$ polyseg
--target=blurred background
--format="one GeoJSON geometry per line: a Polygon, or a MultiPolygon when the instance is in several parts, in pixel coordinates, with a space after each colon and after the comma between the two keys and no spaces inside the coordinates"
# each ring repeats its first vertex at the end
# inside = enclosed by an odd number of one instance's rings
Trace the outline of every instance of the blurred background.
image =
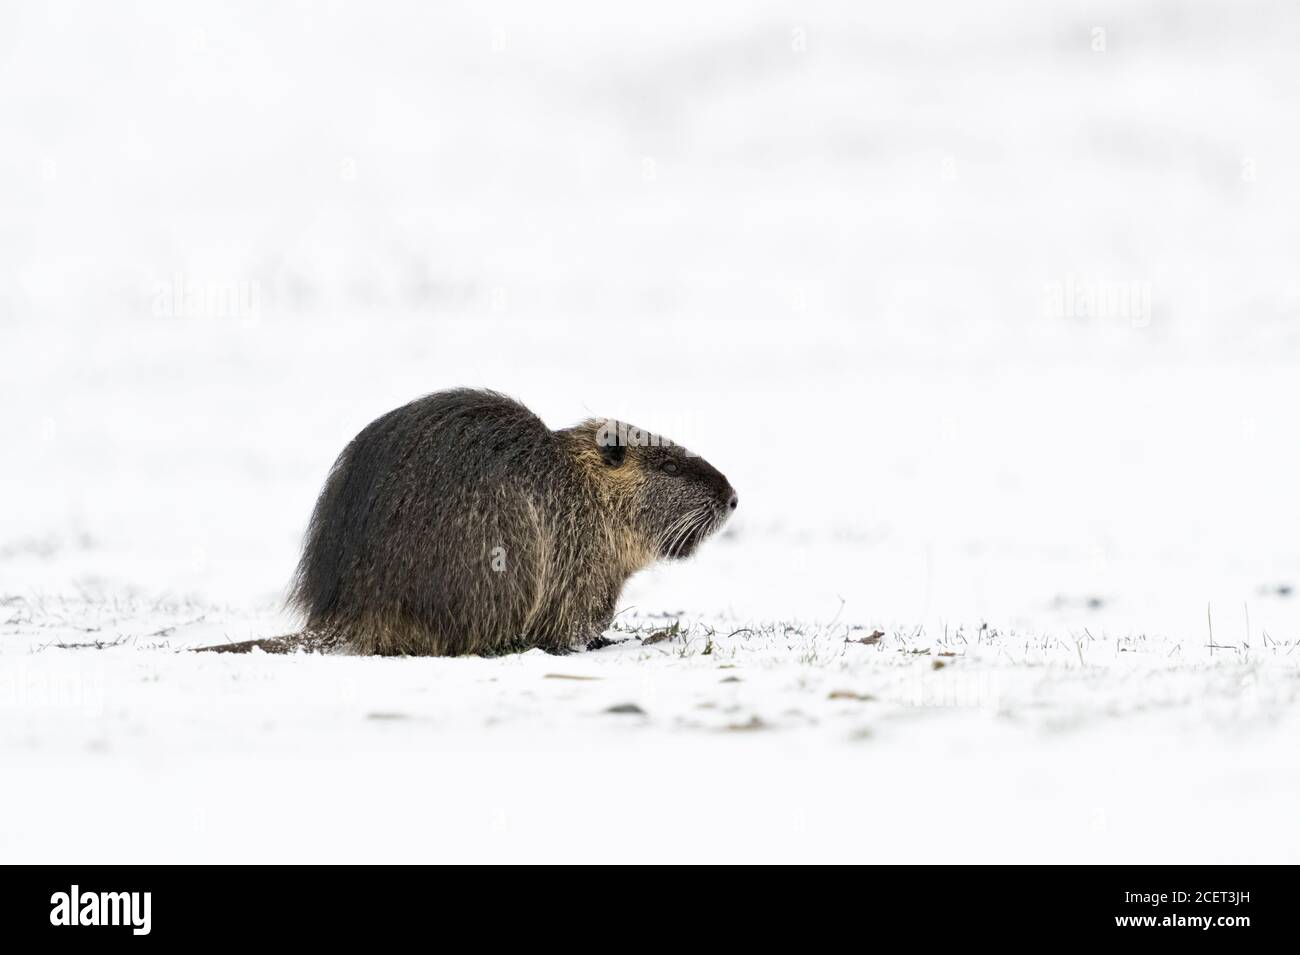
{"type": "Polygon", "coordinates": [[[731,530],[692,561],[641,575],[624,597],[641,611],[776,620],[1204,635],[1208,605],[1221,641],[1244,639],[1247,627],[1294,636],[1300,617],[1300,456],[1296,434],[1300,226],[1300,11],[1286,2],[768,2],[660,3],[624,11],[593,3],[5,3],[0,10],[0,446],[0,587],[6,595],[79,594],[89,599],[186,600],[275,617],[315,495],[335,455],[368,420],[418,395],[454,385],[485,385],[516,395],[557,428],[590,415],[622,417],[686,443],[729,475],[742,501],[731,530]]]}

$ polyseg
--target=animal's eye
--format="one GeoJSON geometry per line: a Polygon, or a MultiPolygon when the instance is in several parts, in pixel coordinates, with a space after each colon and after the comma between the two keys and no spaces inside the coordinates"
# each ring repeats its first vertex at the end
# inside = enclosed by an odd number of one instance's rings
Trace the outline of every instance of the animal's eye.
{"type": "Polygon", "coordinates": [[[661,470],[665,473],[671,475],[676,475],[680,469],[677,464],[671,461],[668,461],[661,464],[661,470]]]}

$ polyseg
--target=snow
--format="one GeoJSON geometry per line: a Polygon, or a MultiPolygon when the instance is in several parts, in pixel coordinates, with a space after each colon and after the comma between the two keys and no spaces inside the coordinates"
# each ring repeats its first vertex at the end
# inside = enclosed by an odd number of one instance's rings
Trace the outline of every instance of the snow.
{"type": "Polygon", "coordinates": [[[318,2],[273,9],[143,3],[131,18],[85,2],[12,9],[0,34],[0,344],[7,359],[0,389],[0,764],[18,784],[0,794],[0,857],[6,861],[683,860],[1296,862],[1300,665],[1297,245],[1296,12],[1284,3],[920,4],[884,12],[846,3],[668,3],[622,15],[601,6],[318,2]],[[513,393],[558,427],[591,415],[621,417],[683,441],[725,472],[741,495],[736,519],[694,559],[633,578],[609,648],[571,655],[439,660],[200,655],[185,648],[292,631],[280,602],[313,499],[335,454],[364,423],[419,393],[476,384],[513,393]],[[645,644],[677,621],[683,634],[645,644]]]}
{"type": "MultiPolygon", "coordinates": [[[[175,636],[142,636],[105,650],[46,648],[6,657],[1,744],[17,786],[7,792],[7,859],[238,862],[276,859],[674,861],[771,859],[933,861],[967,858],[1103,861],[1262,861],[1288,855],[1297,768],[1289,754],[1296,727],[1294,644],[1217,655],[1152,640],[1090,639],[1068,646],[1053,638],[975,632],[940,639],[888,633],[875,644],[847,643],[840,629],[778,626],[642,643],[624,629],[616,646],[559,658],[535,651],[498,659],[407,659],[177,653],[175,636]]],[[[119,607],[104,632],[129,632],[188,617],[193,607],[119,607]]],[[[48,606],[19,630],[44,640],[68,630],[64,619],[99,619],[92,609],[48,606]]],[[[185,629],[206,640],[218,628],[200,622],[185,629]]]]}

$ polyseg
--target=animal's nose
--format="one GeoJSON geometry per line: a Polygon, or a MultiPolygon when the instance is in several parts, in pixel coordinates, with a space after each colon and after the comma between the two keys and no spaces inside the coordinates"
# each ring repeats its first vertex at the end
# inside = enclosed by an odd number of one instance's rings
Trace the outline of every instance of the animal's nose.
{"type": "Polygon", "coordinates": [[[728,502],[728,508],[733,511],[738,507],[738,495],[733,491],[730,496],[728,502]]]}

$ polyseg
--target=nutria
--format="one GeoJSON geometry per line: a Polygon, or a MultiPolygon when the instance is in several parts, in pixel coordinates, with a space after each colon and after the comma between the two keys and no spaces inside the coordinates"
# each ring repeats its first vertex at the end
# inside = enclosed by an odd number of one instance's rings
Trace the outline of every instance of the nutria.
{"type": "Polygon", "coordinates": [[[599,638],[612,622],[618,597],[628,577],[660,558],[687,558],[737,508],[737,494],[720,471],[672,442],[619,422],[591,419],[568,429],[552,430],[523,404],[495,392],[460,389],[428,395],[381,416],[358,434],[335,461],[311,518],[290,596],[317,645],[342,645],[356,653],[429,655],[488,654],[538,647],[558,653],[599,638]]]}

